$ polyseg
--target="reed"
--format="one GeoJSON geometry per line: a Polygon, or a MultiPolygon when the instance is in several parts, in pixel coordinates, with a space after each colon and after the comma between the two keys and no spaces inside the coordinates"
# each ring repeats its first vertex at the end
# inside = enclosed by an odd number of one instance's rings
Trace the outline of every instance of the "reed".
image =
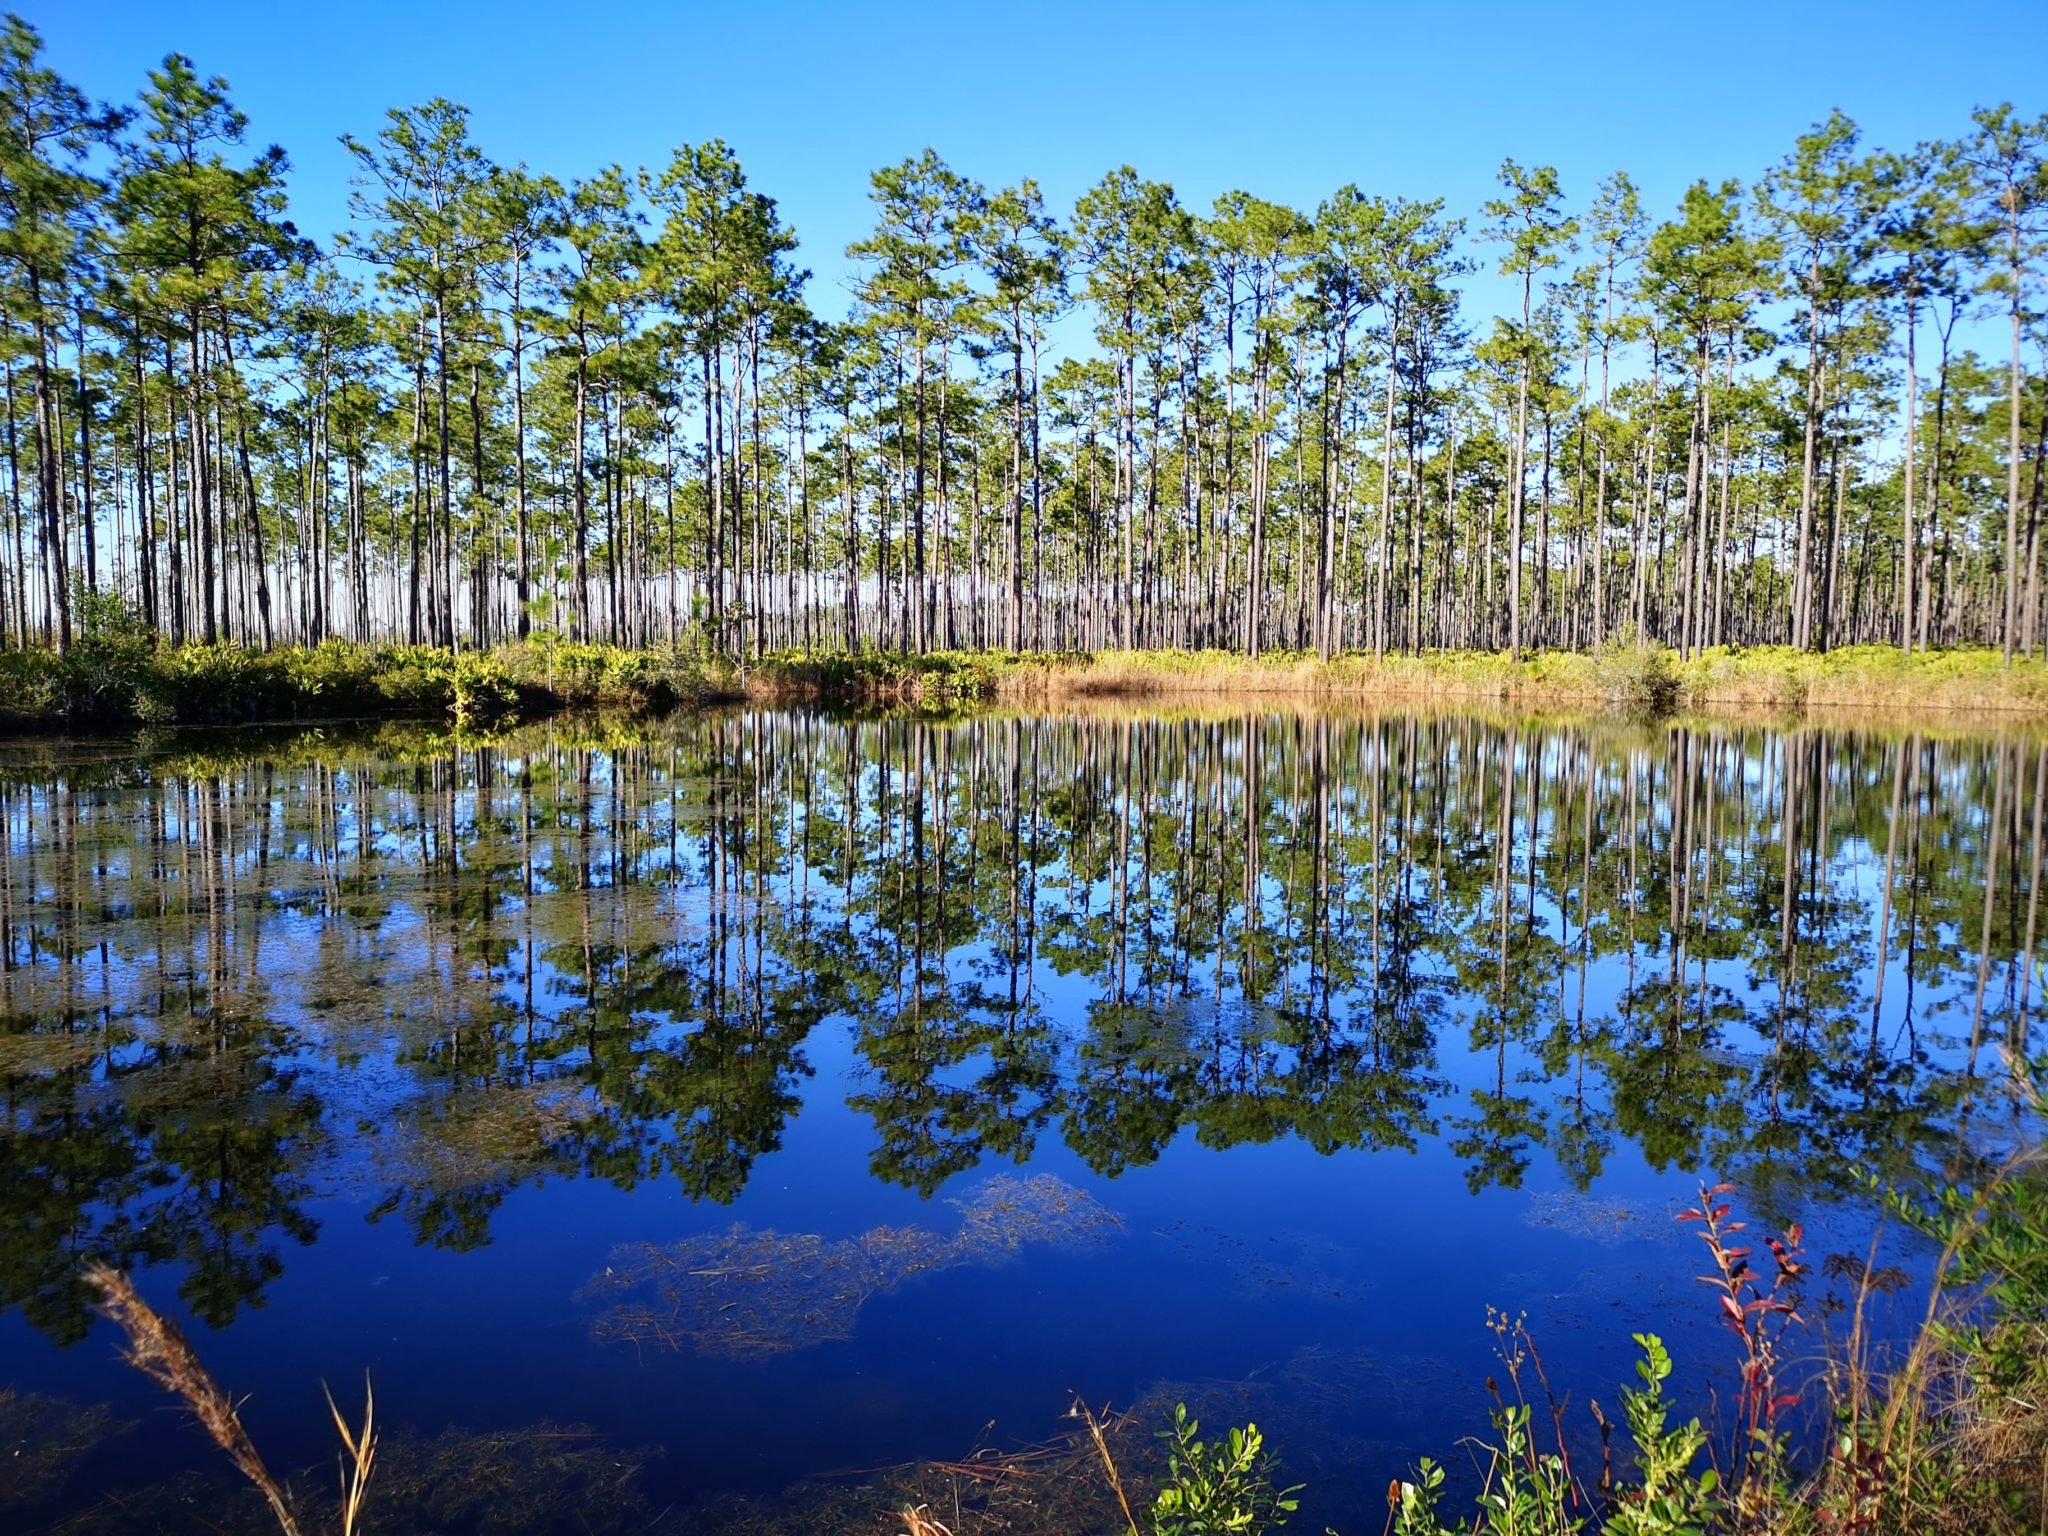
{"type": "MultiPolygon", "coordinates": [[[[184,1403],[201,1427],[266,1501],[283,1536],[302,1536],[302,1526],[284,1487],[272,1474],[240,1421],[237,1404],[202,1363],[174,1321],[163,1316],[138,1294],[127,1274],[95,1262],[85,1267],[82,1278],[99,1295],[99,1309],[125,1336],[124,1360],[184,1403]]],[[[342,1536],[357,1536],[379,1441],[374,1422],[374,1400],[366,1378],[366,1399],[361,1428],[352,1430],[329,1394],[326,1401],[343,1444],[339,1529],[342,1536]]]]}

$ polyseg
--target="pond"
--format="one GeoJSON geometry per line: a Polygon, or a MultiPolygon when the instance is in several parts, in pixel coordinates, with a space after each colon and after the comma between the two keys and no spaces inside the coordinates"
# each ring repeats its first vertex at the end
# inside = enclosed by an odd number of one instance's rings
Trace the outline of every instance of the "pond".
{"type": "Polygon", "coordinates": [[[210,1530],[241,1495],[220,1454],[128,1366],[78,1276],[85,1259],[111,1260],[186,1331],[274,1466],[331,1486],[333,1439],[320,1382],[348,1404],[372,1376],[393,1488],[434,1485],[432,1529],[770,1529],[792,1486],[1062,1434],[1075,1404],[1260,1423],[1304,1483],[1303,1528],[1381,1529],[1387,1480],[1485,1423],[1489,1307],[1527,1317],[1550,1379],[1579,1406],[1629,1378],[1636,1329],[1666,1336],[1690,1392],[1730,1380],[1695,1230],[1673,1220],[1705,1181],[1728,1180],[1759,1231],[1801,1221],[1815,1269],[1805,1353],[1830,1329],[1827,1297],[1877,1249],[1905,1310],[1926,1253],[1879,1222],[1871,1190],[1995,1159],[2020,1128],[2008,1068],[2040,1009],[2043,741],[2025,734],[1262,709],[930,717],[758,709],[626,725],[554,722],[484,745],[420,727],[0,749],[0,1359],[0,1421],[31,1454],[0,1477],[0,1527],[210,1530]]]}

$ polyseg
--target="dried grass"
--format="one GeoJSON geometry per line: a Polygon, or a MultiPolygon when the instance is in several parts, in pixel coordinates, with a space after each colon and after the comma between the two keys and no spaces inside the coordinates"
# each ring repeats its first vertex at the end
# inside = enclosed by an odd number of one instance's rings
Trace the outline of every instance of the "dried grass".
{"type": "Polygon", "coordinates": [[[271,1474],[242,1426],[235,1404],[198,1359],[174,1322],[162,1316],[141,1298],[126,1275],[97,1262],[84,1269],[84,1280],[99,1293],[101,1310],[127,1336],[126,1361],[186,1404],[202,1428],[267,1502],[284,1536],[299,1536],[300,1525],[281,1485],[271,1474]]]}
{"type": "Polygon", "coordinates": [[[323,1382],[322,1389],[333,1421],[344,1447],[340,1468],[340,1529],[343,1536],[356,1536],[378,1445],[374,1424],[374,1394],[367,1373],[365,1379],[365,1403],[361,1428],[353,1431],[323,1382]]]}
{"type": "Polygon", "coordinates": [[[1376,696],[1389,699],[1584,704],[1622,708],[1727,707],[1785,712],[1849,710],[1991,713],[2040,718],[2048,715],[2048,666],[2030,659],[2007,665],[1995,650],[1972,648],[1908,655],[1888,646],[1850,647],[1812,656],[1781,647],[1713,648],[1682,662],[1659,648],[1616,643],[1590,653],[1544,651],[1518,661],[1496,652],[1434,651],[1415,656],[1348,653],[1325,661],[1311,653],[1275,652],[1255,659],[1224,651],[1110,651],[1066,654],[940,653],[928,656],[776,657],[748,677],[748,693],[761,698],[826,695],[903,703],[993,696],[1036,704],[1115,698],[1376,696]]]}
{"type": "MultiPolygon", "coordinates": [[[[207,1434],[263,1498],[283,1536],[300,1536],[301,1520],[283,1485],[273,1476],[240,1421],[237,1405],[201,1362],[175,1323],[143,1301],[127,1275],[99,1262],[85,1267],[82,1278],[99,1294],[101,1311],[126,1337],[125,1360],[184,1403],[207,1434]]],[[[357,1536],[378,1446],[373,1395],[366,1375],[365,1404],[361,1428],[352,1430],[324,1386],[327,1403],[343,1445],[338,1526],[342,1536],[357,1536]]]]}

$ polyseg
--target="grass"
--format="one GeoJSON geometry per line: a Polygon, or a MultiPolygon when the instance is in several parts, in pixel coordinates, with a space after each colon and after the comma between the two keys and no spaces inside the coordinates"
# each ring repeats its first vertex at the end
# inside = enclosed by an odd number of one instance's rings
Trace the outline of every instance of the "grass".
{"type": "Polygon", "coordinates": [[[1275,652],[1254,659],[1223,651],[981,652],[782,652],[745,664],[670,648],[634,650],[545,636],[481,651],[335,641],[263,651],[228,645],[165,646],[133,616],[103,598],[81,608],[77,642],[65,654],[39,649],[0,651],[0,730],[30,732],[357,719],[439,720],[465,730],[489,730],[574,709],[648,713],[724,699],[823,700],[866,705],[948,708],[999,701],[1042,707],[1096,700],[1336,699],[1579,707],[1653,715],[1680,709],[1822,713],[1832,710],[1953,713],[2048,719],[2048,663],[2033,658],[2006,665],[1995,651],[1978,648],[1907,654],[1889,646],[1864,646],[1811,655],[1780,647],[1711,649],[1682,662],[1662,647],[1609,644],[1591,652],[1536,652],[1517,662],[1503,653],[1438,651],[1417,656],[1275,652]]]}
{"type": "Polygon", "coordinates": [[[235,1402],[199,1360],[179,1329],[140,1297],[126,1274],[96,1264],[87,1268],[83,1278],[98,1293],[103,1311],[127,1338],[127,1362],[184,1403],[200,1426],[267,1502],[284,1536],[300,1536],[301,1526],[285,1489],[272,1474],[243,1427],[235,1402]]]}
{"type": "Polygon", "coordinates": [[[1252,659],[1219,650],[1070,653],[944,652],[918,657],[885,653],[773,654],[745,670],[743,684],[751,697],[824,698],[930,707],[1001,699],[1022,704],[1056,704],[1092,699],[1357,698],[1584,706],[1645,713],[1736,708],[1787,712],[1912,710],[2048,717],[2048,665],[2037,659],[2005,664],[1995,650],[1958,649],[1908,655],[1892,647],[1865,645],[1812,656],[1783,647],[1711,649],[1683,662],[1662,648],[1616,644],[1591,652],[1536,652],[1517,662],[1503,653],[1441,651],[1412,656],[1347,653],[1326,661],[1309,653],[1279,652],[1252,659]]]}

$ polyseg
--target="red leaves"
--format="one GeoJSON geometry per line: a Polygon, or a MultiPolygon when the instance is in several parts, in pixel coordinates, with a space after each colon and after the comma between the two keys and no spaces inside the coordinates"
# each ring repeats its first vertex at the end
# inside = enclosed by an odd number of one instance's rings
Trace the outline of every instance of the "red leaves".
{"type": "Polygon", "coordinates": [[[1776,1270],[1767,1286],[1757,1277],[1750,1261],[1754,1249],[1730,1243],[1731,1236],[1747,1229],[1747,1223],[1729,1220],[1733,1205],[1720,1197],[1733,1192],[1731,1185],[1701,1186],[1698,1206],[1679,1214],[1681,1220],[1703,1224],[1701,1237],[1714,1261],[1717,1272],[1696,1278],[1715,1289],[1717,1305],[1724,1325],[1742,1341],[1742,1412],[1750,1436],[1769,1431],[1780,1413],[1798,1402],[1797,1394],[1777,1391],[1778,1344],[1784,1329],[1799,1321],[1795,1298],[1788,1291],[1808,1269],[1796,1256],[1804,1233],[1798,1224],[1790,1225],[1782,1238],[1765,1237],[1776,1270]]]}

